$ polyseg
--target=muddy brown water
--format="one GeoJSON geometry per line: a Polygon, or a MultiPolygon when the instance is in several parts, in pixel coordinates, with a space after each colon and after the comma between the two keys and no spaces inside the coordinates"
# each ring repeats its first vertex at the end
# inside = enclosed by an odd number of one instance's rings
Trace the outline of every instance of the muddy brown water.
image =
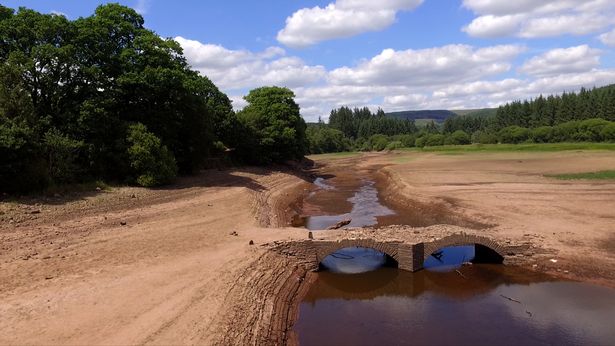
{"type": "Polygon", "coordinates": [[[350,275],[321,272],[300,306],[300,315],[294,329],[301,345],[570,345],[574,344],[593,345],[613,345],[615,341],[613,318],[615,314],[615,292],[611,289],[582,283],[555,281],[551,278],[512,267],[497,265],[474,265],[460,269],[465,278],[454,272],[447,273],[424,271],[412,273],[386,268],[361,274],[350,275]]]}
{"type": "MultiPolygon", "coordinates": [[[[615,290],[583,283],[563,281],[519,268],[500,265],[477,264],[462,267],[461,263],[471,260],[474,253],[473,246],[444,249],[442,260],[435,261],[432,256],[426,264],[430,269],[412,273],[382,266],[387,263],[385,255],[374,250],[355,248],[344,249],[326,258],[323,263],[325,270],[317,273],[317,279],[300,305],[299,316],[293,329],[301,345],[435,345],[555,345],[580,344],[603,345],[615,345],[615,330],[612,326],[615,313],[615,290]]],[[[333,170],[335,174],[318,178],[301,203],[302,218],[299,225],[312,230],[322,230],[344,219],[353,220],[348,227],[379,226],[394,224],[405,224],[416,226],[443,223],[480,226],[472,221],[449,215],[441,207],[425,206],[406,208],[409,204],[392,203],[383,197],[374,171],[355,171],[342,167],[333,170]]]]}

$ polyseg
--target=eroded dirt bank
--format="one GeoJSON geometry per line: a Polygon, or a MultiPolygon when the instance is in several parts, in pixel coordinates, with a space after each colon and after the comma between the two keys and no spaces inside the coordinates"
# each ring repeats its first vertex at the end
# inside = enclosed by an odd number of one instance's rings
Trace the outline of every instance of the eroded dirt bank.
{"type": "MultiPolygon", "coordinates": [[[[160,190],[121,188],[108,192],[1,203],[0,248],[0,344],[215,344],[234,337],[236,342],[255,339],[230,333],[229,326],[236,325],[224,317],[243,307],[259,319],[270,316],[267,303],[259,308],[257,300],[269,298],[238,289],[246,272],[263,276],[263,288],[271,298],[280,292],[279,285],[287,268],[279,268],[279,262],[267,259],[268,250],[260,244],[305,237],[307,232],[294,229],[263,228],[262,225],[277,225],[283,201],[302,191],[306,177],[295,170],[267,170],[257,168],[227,171],[206,171],[201,175],[185,179],[175,186],[160,190]]],[[[257,323],[254,330],[262,330],[257,323]]]]}
{"type": "MultiPolygon", "coordinates": [[[[279,344],[296,342],[290,330],[301,298],[313,278],[296,244],[307,239],[307,230],[285,227],[293,213],[290,205],[304,194],[311,177],[296,170],[243,169],[226,171],[208,171],[163,190],[124,188],[92,194],[0,204],[0,344],[279,344]]],[[[375,236],[389,239],[411,236],[432,239],[460,231],[488,236],[519,249],[507,261],[532,269],[615,287],[614,232],[615,184],[611,182],[565,182],[544,178],[542,174],[615,168],[615,159],[611,153],[503,154],[492,156],[449,156],[409,153],[371,155],[320,162],[331,167],[352,167],[374,173],[386,202],[409,211],[398,222],[422,221],[421,228],[391,226],[378,230],[355,230],[331,232],[330,237],[353,236],[354,232],[379,232],[375,236]],[[439,223],[452,223],[458,226],[432,225],[439,223]],[[433,217],[428,222],[416,215],[433,217]]]]}

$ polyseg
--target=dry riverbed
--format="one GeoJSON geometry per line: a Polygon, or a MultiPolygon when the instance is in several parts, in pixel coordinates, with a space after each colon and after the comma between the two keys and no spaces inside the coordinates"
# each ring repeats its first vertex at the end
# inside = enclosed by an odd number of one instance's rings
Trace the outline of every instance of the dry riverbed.
{"type": "MultiPolygon", "coordinates": [[[[207,171],[164,189],[117,188],[85,194],[0,202],[0,344],[249,344],[294,341],[288,330],[296,314],[297,303],[309,285],[310,275],[284,246],[288,241],[308,238],[306,229],[287,227],[297,209],[296,202],[309,188],[313,175],[290,168],[271,170],[253,168],[222,171],[207,171]]],[[[353,183],[340,167],[351,167],[373,174],[386,203],[409,212],[387,222],[424,226],[441,223],[458,225],[418,228],[391,226],[383,234],[418,231],[435,236],[463,230],[513,244],[526,244],[529,250],[515,256],[515,263],[534,270],[615,287],[615,181],[560,181],[543,175],[615,169],[615,154],[604,152],[520,153],[445,155],[405,152],[319,159],[315,174],[328,174],[353,183]],[[420,215],[432,217],[427,223],[420,215]]]]}

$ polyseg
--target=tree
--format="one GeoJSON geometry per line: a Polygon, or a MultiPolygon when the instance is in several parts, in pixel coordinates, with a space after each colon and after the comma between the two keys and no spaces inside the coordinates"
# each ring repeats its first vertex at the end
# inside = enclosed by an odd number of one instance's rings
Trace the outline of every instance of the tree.
{"type": "Polygon", "coordinates": [[[244,98],[249,104],[237,114],[240,121],[250,132],[254,145],[249,148],[244,148],[244,157],[258,163],[282,162],[289,160],[302,158],[307,151],[306,125],[300,114],[299,106],[294,101],[295,94],[288,88],[275,87],[263,87],[252,90],[244,98]]]}

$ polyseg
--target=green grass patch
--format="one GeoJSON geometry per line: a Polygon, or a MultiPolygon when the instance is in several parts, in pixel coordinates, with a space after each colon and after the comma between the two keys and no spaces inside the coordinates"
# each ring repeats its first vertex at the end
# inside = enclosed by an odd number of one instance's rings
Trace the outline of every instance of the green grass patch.
{"type": "Polygon", "coordinates": [[[615,170],[607,170],[605,171],[590,172],[580,173],[564,174],[546,175],[544,176],[563,180],[579,180],[583,179],[588,180],[610,180],[615,179],[615,170]]]}
{"type": "Polygon", "coordinates": [[[615,151],[615,143],[530,143],[526,144],[482,144],[460,145],[451,145],[430,147],[418,148],[406,148],[401,150],[407,151],[426,152],[437,152],[449,154],[458,153],[487,152],[554,152],[561,151],[584,150],[600,150],[615,151]]]}
{"type": "Polygon", "coordinates": [[[314,160],[333,159],[345,158],[350,157],[358,156],[362,153],[358,152],[337,152],[339,153],[334,153],[318,154],[306,156],[310,159],[314,160]]]}

